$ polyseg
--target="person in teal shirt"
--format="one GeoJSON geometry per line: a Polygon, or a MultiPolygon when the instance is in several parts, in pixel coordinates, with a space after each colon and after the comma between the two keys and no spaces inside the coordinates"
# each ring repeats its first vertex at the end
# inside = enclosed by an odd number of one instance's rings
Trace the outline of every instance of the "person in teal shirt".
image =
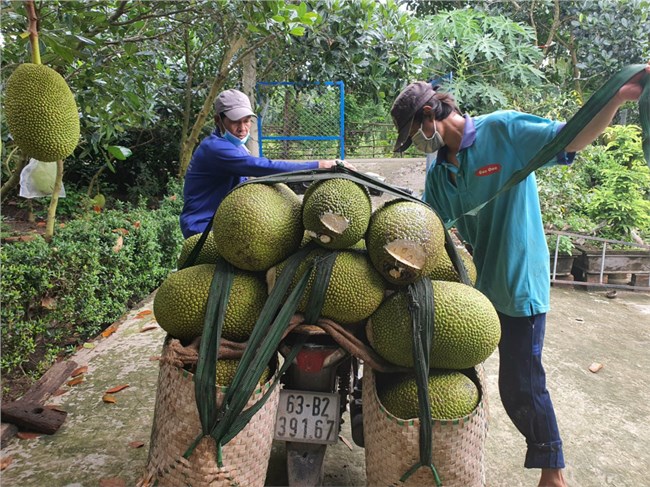
{"type": "MultiPolygon", "coordinates": [[[[412,144],[425,154],[437,153],[436,161],[427,170],[423,200],[434,209],[445,223],[454,223],[460,236],[471,246],[478,275],[476,287],[490,299],[498,313],[501,324],[501,340],[499,344],[499,391],[506,413],[528,442],[524,467],[541,469],[539,487],[567,487],[562,472],[565,465],[561,439],[553,406],[547,387],[542,355],[546,318],[550,305],[550,281],[549,254],[544,233],[535,177],[534,173],[488,203],[474,217],[464,214],[491,198],[515,172],[522,169],[563,127],[564,123],[510,110],[504,110],[481,116],[471,117],[460,112],[451,93],[442,93],[428,82],[416,82],[408,85],[393,102],[391,114],[399,135],[393,151],[402,152],[412,144]]],[[[608,126],[620,105],[629,100],[639,100],[642,89],[640,73],[623,86],[611,100],[550,164],[570,164],[576,152],[591,143],[608,126]]],[[[650,74],[650,64],[644,73],[650,74]]]]}

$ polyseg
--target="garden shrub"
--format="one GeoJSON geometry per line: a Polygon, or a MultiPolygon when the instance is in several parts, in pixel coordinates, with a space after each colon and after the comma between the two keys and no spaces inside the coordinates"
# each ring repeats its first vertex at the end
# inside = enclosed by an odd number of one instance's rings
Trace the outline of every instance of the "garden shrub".
{"type": "Polygon", "coordinates": [[[0,312],[2,341],[0,362],[4,380],[5,374],[27,373],[35,377],[49,366],[55,355],[96,335],[126,312],[129,308],[155,290],[175,265],[183,240],[178,221],[182,203],[180,187],[176,187],[176,193],[164,198],[157,209],[149,209],[143,205],[106,210],[102,212],[89,212],[58,227],[49,243],[39,236],[32,240],[3,244],[0,254],[2,269],[0,288],[3,303],[0,312]]]}

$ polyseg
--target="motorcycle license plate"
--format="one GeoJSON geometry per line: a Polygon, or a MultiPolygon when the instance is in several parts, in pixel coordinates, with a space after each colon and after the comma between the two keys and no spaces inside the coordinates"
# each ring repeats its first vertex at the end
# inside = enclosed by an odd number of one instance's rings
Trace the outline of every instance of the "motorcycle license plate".
{"type": "Polygon", "coordinates": [[[274,439],[284,441],[326,444],[336,443],[338,439],[340,418],[339,403],[340,398],[338,394],[283,389],[280,392],[280,396],[276,419],[274,439]]]}

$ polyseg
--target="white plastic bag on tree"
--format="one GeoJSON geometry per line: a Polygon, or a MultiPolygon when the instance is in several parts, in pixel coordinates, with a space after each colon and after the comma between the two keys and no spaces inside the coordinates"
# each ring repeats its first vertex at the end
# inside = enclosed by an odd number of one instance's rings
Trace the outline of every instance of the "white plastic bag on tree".
{"type": "MultiPolygon", "coordinates": [[[[26,198],[34,198],[48,196],[52,195],[56,178],[57,166],[57,162],[43,162],[32,158],[27,166],[25,166],[21,172],[20,179],[20,189],[19,196],[26,198]]],[[[65,197],[65,190],[62,183],[59,197],[65,197]]]]}

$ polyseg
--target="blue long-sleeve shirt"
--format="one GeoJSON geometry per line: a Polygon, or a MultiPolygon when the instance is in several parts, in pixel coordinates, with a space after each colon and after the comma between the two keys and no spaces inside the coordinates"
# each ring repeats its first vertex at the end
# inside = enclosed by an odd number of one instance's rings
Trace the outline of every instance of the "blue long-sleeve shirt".
{"type": "Polygon", "coordinates": [[[184,206],[180,216],[180,227],[185,238],[203,232],[218,207],[230,190],[250,177],[257,177],[286,172],[318,168],[318,161],[302,162],[276,161],[261,157],[253,157],[244,146],[236,146],[224,138],[216,131],[202,140],[194,153],[185,175],[184,188],[184,206]]]}

